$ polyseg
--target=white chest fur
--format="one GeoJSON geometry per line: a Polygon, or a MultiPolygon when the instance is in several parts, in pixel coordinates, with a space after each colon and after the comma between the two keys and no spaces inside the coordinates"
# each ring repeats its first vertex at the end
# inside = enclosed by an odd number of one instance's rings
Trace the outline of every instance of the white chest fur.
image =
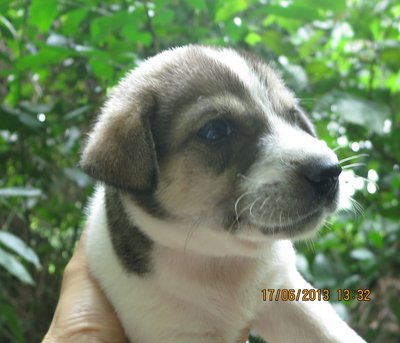
{"type": "Polygon", "coordinates": [[[262,302],[261,288],[276,288],[283,283],[280,277],[282,269],[294,263],[294,253],[290,243],[286,241],[276,242],[274,246],[268,248],[258,257],[205,257],[186,250],[178,251],[155,244],[151,256],[153,270],[150,274],[140,276],[126,271],[121,265],[113,249],[107,225],[104,203],[104,192],[100,187],[93,200],[88,223],[88,241],[87,246],[90,268],[113,304],[131,341],[144,343],[161,341],[166,342],[235,342],[239,336],[242,329],[253,321],[258,311],[268,305],[262,302]]]}

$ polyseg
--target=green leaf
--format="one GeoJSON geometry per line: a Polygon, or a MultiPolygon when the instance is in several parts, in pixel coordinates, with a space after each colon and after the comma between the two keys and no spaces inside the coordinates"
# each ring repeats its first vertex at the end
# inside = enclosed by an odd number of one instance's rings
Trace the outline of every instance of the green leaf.
{"type": "Polygon", "coordinates": [[[5,17],[1,15],[0,16],[0,27],[3,32],[9,37],[7,38],[15,38],[17,35],[16,31],[14,27],[10,21],[5,17]]]}
{"type": "Polygon", "coordinates": [[[18,237],[8,232],[4,231],[0,231],[0,243],[17,253],[22,258],[31,263],[38,269],[41,267],[37,254],[18,237]]]}
{"type": "Polygon", "coordinates": [[[391,297],[391,298],[389,302],[389,306],[392,311],[395,315],[397,319],[397,322],[400,323],[400,301],[398,297],[391,297]]]}
{"type": "Polygon", "coordinates": [[[356,96],[347,93],[339,92],[333,92],[328,94],[319,100],[315,110],[331,110],[342,118],[346,122],[364,127],[369,130],[379,134],[383,134],[384,121],[389,117],[390,111],[387,105],[375,102],[356,96]]]}
{"type": "Polygon", "coordinates": [[[110,15],[102,16],[98,17],[91,22],[90,29],[91,38],[96,41],[103,42],[107,36],[114,33],[122,27],[129,25],[137,25],[137,22],[135,22],[135,18],[132,14],[124,12],[117,12],[110,15]]]}
{"type": "Polygon", "coordinates": [[[54,20],[57,16],[58,12],[57,5],[58,7],[58,0],[32,0],[32,5],[31,3],[29,21],[33,25],[37,26],[37,28],[43,33],[47,33],[49,30],[54,20]]]}
{"type": "Polygon", "coordinates": [[[84,8],[79,8],[79,9],[68,12],[61,18],[61,20],[63,24],[63,31],[65,34],[73,36],[81,33],[81,28],[80,26],[81,22],[85,19],[88,13],[88,9],[84,8]]]}
{"type": "Polygon", "coordinates": [[[31,128],[38,128],[43,126],[43,124],[37,120],[36,116],[34,116],[26,113],[20,112],[18,115],[20,122],[31,128]]]}
{"type": "Polygon", "coordinates": [[[220,0],[218,3],[218,8],[216,12],[215,19],[216,22],[219,22],[224,21],[231,18],[236,14],[243,11],[248,8],[248,1],[246,0],[238,0],[230,1],[220,0]]]}
{"type": "MultiPolygon", "coordinates": [[[[4,61],[7,65],[11,65],[11,60],[7,53],[1,52],[0,53],[0,60],[4,61]]],[[[4,75],[8,75],[12,74],[13,71],[10,69],[5,69],[5,68],[2,70],[0,70],[0,76],[4,75]]]]}
{"type": "Polygon", "coordinates": [[[11,342],[20,343],[25,342],[21,325],[20,319],[16,312],[12,306],[6,303],[0,303],[0,321],[3,325],[0,329],[0,333],[5,332],[2,330],[6,330],[7,334],[12,336],[11,342]]]}
{"type": "Polygon", "coordinates": [[[384,120],[389,117],[390,110],[386,105],[377,103],[347,94],[340,98],[336,104],[337,108],[337,113],[348,122],[363,126],[379,134],[383,134],[384,120]]]}
{"type": "Polygon", "coordinates": [[[37,114],[38,113],[44,113],[49,112],[53,109],[55,104],[53,103],[34,103],[27,101],[21,101],[19,106],[29,112],[37,114]]]}
{"type": "Polygon", "coordinates": [[[300,5],[304,5],[310,7],[318,8],[326,10],[330,10],[333,12],[337,12],[346,10],[346,0],[333,0],[335,1],[329,0],[296,0],[296,4],[300,5]]]}
{"type": "Polygon", "coordinates": [[[260,35],[254,32],[251,32],[247,34],[245,38],[246,43],[250,45],[251,46],[253,46],[262,41],[262,39],[260,35]]]}
{"type": "Polygon", "coordinates": [[[0,188],[0,197],[37,197],[41,195],[42,191],[39,189],[31,188],[15,187],[11,187],[9,188],[0,188]]]}
{"type": "Polygon", "coordinates": [[[325,255],[320,251],[315,257],[312,266],[312,274],[315,275],[317,287],[330,287],[334,286],[335,282],[333,278],[333,271],[331,265],[331,263],[325,255]]]}
{"type": "Polygon", "coordinates": [[[84,106],[79,107],[67,113],[63,118],[65,120],[71,120],[76,118],[87,112],[91,109],[92,106],[88,105],[84,105],[84,106]]]}
{"type": "Polygon", "coordinates": [[[301,65],[291,64],[292,63],[288,63],[283,65],[282,66],[285,71],[285,75],[287,75],[288,79],[288,83],[291,87],[297,91],[304,89],[308,86],[308,79],[307,75],[305,71],[301,65]]]}
{"type": "Polygon", "coordinates": [[[265,10],[263,12],[268,15],[272,15],[279,16],[292,19],[306,21],[311,21],[319,19],[323,19],[323,17],[320,13],[316,7],[296,5],[291,5],[287,7],[284,7],[273,5],[269,6],[265,6],[265,10]]]}
{"type": "Polygon", "coordinates": [[[99,51],[97,51],[91,55],[93,56],[89,58],[89,63],[95,75],[100,79],[110,80],[112,77],[113,73],[113,69],[109,62],[113,60],[106,53],[99,51]]]}
{"type": "Polygon", "coordinates": [[[204,10],[206,7],[207,6],[205,0],[184,0],[189,6],[194,8],[198,10],[204,10]]]}
{"type": "Polygon", "coordinates": [[[20,127],[20,122],[17,116],[13,114],[6,110],[0,105],[0,112],[1,118],[0,125],[0,129],[4,130],[13,131],[17,131],[20,127]]]}
{"type": "MultiPolygon", "coordinates": [[[[11,124],[13,124],[13,120],[11,118],[13,117],[17,119],[18,119],[18,121],[31,129],[35,129],[43,126],[43,124],[38,120],[36,116],[31,114],[32,113],[26,113],[17,108],[13,108],[6,106],[1,106],[0,109],[7,114],[8,119],[7,121],[11,124]]],[[[18,126],[17,129],[19,128],[18,126]]]]}
{"type": "Polygon", "coordinates": [[[368,234],[367,233],[369,239],[373,244],[376,248],[383,248],[384,244],[384,237],[383,232],[379,231],[369,231],[368,234]]]}
{"type": "Polygon", "coordinates": [[[77,184],[78,186],[82,188],[87,186],[91,183],[91,179],[84,173],[79,169],[75,168],[64,168],[64,172],[66,176],[77,184]]]}
{"type": "Polygon", "coordinates": [[[150,32],[141,32],[136,35],[135,36],[135,41],[142,44],[147,47],[148,46],[150,46],[153,40],[153,37],[150,32]]]}
{"type": "Polygon", "coordinates": [[[125,49],[124,53],[127,53],[131,51],[130,47],[132,43],[140,43],[146,46],[150,45],[152,41],[152,37],[151,33],[147,30],[143,30],[142,25],[145,25],[145,19],[146,15],[144,9],[145,8],[140,7],[132,13],[130,13],[123,18],[118,18],[123,24],[120,28],[120,33],[125,41],[128,45],[128,49],[125,49]]]}
{"type": "Polygon", "coordinates": [[[31,72],[36,70],[41,67],[46,66],[57,64],[69,57],[74,56],[74,51],[70,49],[65,48],[56,46],[43,46],[38,53],[24,56],[18,59],[15,65],[16,71],[23,71],[28,70],[31,72]]]}
{"type": "Polygon", "coordinates": [[[4,267],[8,272],[17,278],[22,282],[27,284],[34,285],[34,282],[31,276],[22,263],[14,256],[7,252],[1,248],[0,249],[0,265],[4,267]]]}
{"type": "Polygon", "coordinates": [[[166,9],[163,9],[156,12],[154,17],[153,20],[153,24],[158,26],[169,25],[174,19],[175,15],[174,11],[166,9]]]}
{"type": "Polygon", "coordinates": [[[398,46],[396,47],[388,47],[384,49],[384,50],[380,52],[380,60],[384,62],[396,71],[400,68],[400,53],[399,55],[400,47],[398,46]]]}
{"type": "Polygon", "coordinates": [[[335,71],[331,69],[326,65],[326,62],[315,60],[313,60],[305,66],[308,74],[312,77],[317,79],[321,79],[325,76],[330,75],[335,71]]]}
{"type": "Polygon", "coordinates": [[[365,248],[359,248],[351,251],[350,256],[353,258],[357,260],[365,261],[366,260],[371,260],[375,258],[374,254],[369,250],[365,248]]]}
{"type": "Polygon", "coordinates": [[[92,39],[96,41],[100,41],[101,39],[102,38],[112,32],[115,28],[119,26],[118,22],[114,21],[111,20],[109,16],[103,16],[99,17],[95,18],[97,19],[92,20],[90,27],[90,34],[92,39]]]}
{"type": "Polygon", "coordinates": [[[263,34],[262,39],[266,46],[270,49],[277,55],[284,55],[289,56],[294,54],[294,49],[290,42],[287,41],[283,35],[283,34],[277,31],[272,30],[268,30],[263,34]]]}

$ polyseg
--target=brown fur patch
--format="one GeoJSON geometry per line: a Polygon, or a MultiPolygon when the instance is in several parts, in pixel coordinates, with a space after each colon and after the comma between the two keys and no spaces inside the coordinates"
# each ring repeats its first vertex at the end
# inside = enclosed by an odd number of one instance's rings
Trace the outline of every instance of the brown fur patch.
{"type": "Polygon", "coordinates": [[[106,109],[105,114],[96,125],[95,130],[95,134],[90,138],[86,147],[83,152],[80,165],[87,174],[106,183],[122,189],[138,191],[144,191],[152,189],[156,183],[158,172],[154,144],[150,127],[149,118],[154,107],[152,100],[148,96],[143,98],[137,97],[136,102],[140,99],[144,103],[139,103],[127,104],[128,108],[123,111],[119,111],[118,108],[113,108],[112,104],[106,109]]]}

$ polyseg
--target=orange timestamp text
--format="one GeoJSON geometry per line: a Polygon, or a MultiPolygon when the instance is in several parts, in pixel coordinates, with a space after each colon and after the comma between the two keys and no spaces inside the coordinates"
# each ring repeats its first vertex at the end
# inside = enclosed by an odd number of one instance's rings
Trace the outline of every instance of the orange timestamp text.
{"type": "Polygon", "coordinates": [[[361,301],[371,301],[371,289],[339,289],[335,292],[331,292],[331,290],[327,289],[287,289],[281,288],[273,289],[261,289],[262,297],[262,301],[327,301],[331,300],[344,301],[354,300],[361,301]]]}

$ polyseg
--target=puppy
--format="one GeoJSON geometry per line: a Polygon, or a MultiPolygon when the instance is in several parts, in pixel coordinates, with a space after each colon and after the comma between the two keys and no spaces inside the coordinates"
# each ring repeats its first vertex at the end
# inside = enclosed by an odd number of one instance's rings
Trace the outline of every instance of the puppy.
{"type": "Polygon", "coordinates": [[[249,327],[270,343],[286,342],[311,343],[337,342],[356,343],[365,341],[341,320],[326,300],[304,301],[300,298],[284,301],[283,294],[291,289],[298,295],[313,288],[296,271],[295,254],[291,240],[311,234],[336,209],[339,199],[339,175],[341,170],[337,157],[316,135],[313,126],[298,106],[298,101],[269,66],[254,57],[228,49],[197,46],[186,46],[164,52],[149,59],[122,80],[106,103],[83,151],[80,164],[85,172],[99,181],[88,217],[87,254],[91,271],[114,306],[131,343],[237,343],[244,330],[249,327]],[[263,289],[274,291],[274,298],[263,299],[263,289]]]}

